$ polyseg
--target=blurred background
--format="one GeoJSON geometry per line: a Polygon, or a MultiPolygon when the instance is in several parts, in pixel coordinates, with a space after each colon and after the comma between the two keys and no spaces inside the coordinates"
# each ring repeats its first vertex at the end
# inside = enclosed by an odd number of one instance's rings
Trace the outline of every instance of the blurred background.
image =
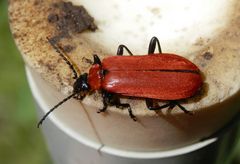
{"type": "MultiPolygon", "coordinates": [[[[24,69],[24,64],[20,54],[15,45],[9,29],[7,9],[7,0],[0,0],[0,164],[50,164],[52,163],[50,158],[40,130],[36,128],[37,118],[32,96],[28,86],[24,69]]],[[[239,141],[236,149],[229,157],[229,164],[240,164],[240,143],[239,141]]]]}
{"type": "Polygon", "coordinates": [[[46,146],[43,140],[43,137],[40,129],[36,128],[37,121],[35,108],[32,96],[28,86],[24,70],[24,64],[22,59],[15,45],[9,29],[7,9],[7,0],[0,0],[0,164],[50,164],[52,163],[48,154],[46,146]]]}

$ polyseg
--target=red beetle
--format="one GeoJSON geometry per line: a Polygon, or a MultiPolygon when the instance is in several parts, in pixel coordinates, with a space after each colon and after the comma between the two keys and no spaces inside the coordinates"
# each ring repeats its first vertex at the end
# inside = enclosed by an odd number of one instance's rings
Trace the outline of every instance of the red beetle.
{"type": "Polygon", "coordinates": [[[109,105],[122,109],[127,108],[129,112],[129,116],[134,120],[136,120],[129,104],[125,103],[121,103],[119,96],[138,97],[145,98],[148,109],[153,110],[157,110],[168,107],[173,109],[176,105],[186,113],[191,113],[177,102],[177,100],[188,98],[196,94],[201,87],[202,83],[202,79],[198,67],[188,60],[178,55],[166,53],[162,53],[159,41],[156,37],[153,37],[150,42],[148,51],[148,55],[138,56],[134,56],[126,46],[122,45],[118,46],[117,56],[113,56],[105,58],[101,62],[98,56],[94,54],[94,61],[92,66],[89,71],[89,74],[85,73],[78,77],[73,65],[68,61],[64,54],[62,49],[54,44],[49,40],[50,43],[55,49],[64,59],[73,71],[75,76],[76,80],[73,86],[73,93],[55,106],[47,113],[43,117],[38,124],[39,127],[49,114],[60,105],[69,99],[73,97],[77,98],[81,100],[91,91],[100,90],[103,98],[103,108],[98,111],[99,113],[105,111],[109,105]],[[153,100],[166,100],[170,102],[161,106],[155,104],[153,100]],[[130,56],[123,56],[124,49],[128,52],[130,56]],[[154,53],[156,45],[158,46],[159,53],[154,53]]]}

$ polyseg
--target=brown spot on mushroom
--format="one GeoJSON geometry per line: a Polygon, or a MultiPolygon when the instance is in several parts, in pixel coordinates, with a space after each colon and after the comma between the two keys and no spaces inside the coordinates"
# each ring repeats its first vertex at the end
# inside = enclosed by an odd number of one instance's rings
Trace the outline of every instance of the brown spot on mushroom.
{"type": "Polygon", "coordinates": [[[49,69],[47,70],[54,71],[56,66],[50,63],[45,63],[45,66],[49,69]]]}
{"type": "Polygon", "coordinates": [[[59,19],[58,14],[52,13],[51,12],[48,16],[48,21],[51,23],[56,23],[59,19]]]}
{"type": "Polygon", "coordinates": [[[40,2],[41,4],[43,0],[35,0],[33,4],[34,5],[36,6],[40,4],[40,2]]]}
{"type": "Polygon", "coordinates": [[[71,35],[76,33],[80,33],[85,31],[87,30],[94,31],[98,28],[97,27],[94,22],[94,18],[90,16],[86,10],[83,6],[76,6],[71,3],[71,2],[59,2],[51,4],[50,13],[47,18],[49,23],[54,25],[55,26],[56,34],[50,38],[50,41],[54,44],[58,43],[62,38],[71,38],[71,35]]]}
{"type": "Polygon", "coordinates": [[[203,55],[203,58],[207,60],[211,60],[213,56],[213,54],[209,52],[205,52],[203,55]]]}

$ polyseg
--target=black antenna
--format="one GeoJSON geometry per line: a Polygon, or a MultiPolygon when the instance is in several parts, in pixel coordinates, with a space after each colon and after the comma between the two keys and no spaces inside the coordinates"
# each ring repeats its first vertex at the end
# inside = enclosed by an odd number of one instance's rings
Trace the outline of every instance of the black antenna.
{"type": "Polygon", "coordinates": [[[64,99],[56,105],[45,114],[42,118],[37,125],[38,128],[42,125],[43,121],[47,118],[50,113],[52,112],[58,107],[71,98],[77,94],[78,93],[72,93],[72,94],[64,99]]]}
{"type": "Polygon", "coordinates": [[[69,66],[70,68],[73,72],[74,76],[73,78],[76,79],[78,78],[78,76],[77,72],[74,67],[72,63],[70,62],[66,56],[67,56],[64,52],[62,48],[58,45],[55,45],[47,36],[47,39],[50,44],[55,50],[58,54],[59,52],[59,54],[69,66]]]}

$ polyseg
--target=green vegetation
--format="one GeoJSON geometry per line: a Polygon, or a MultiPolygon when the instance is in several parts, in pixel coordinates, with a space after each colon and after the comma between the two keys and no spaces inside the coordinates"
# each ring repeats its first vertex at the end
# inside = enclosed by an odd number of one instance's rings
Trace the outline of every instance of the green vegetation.
{"type": "MultiPolygon", "coordinates": [[[[46,147],[39,129],[36,128],[37,121],[34,103],[27,83],[25,74],[24,69],[24,64],[22,59],[15,45],[10,32],[8,23],[7,14],[7,0],[0,0],[0,164],[50,164],[52,163],[46,149],[46,147]]],[[[235,158],[232,164],[240,164],[240,143],[239,141],[237,150],[234,152],[235,158]]]]}
{"type": "Polygon", "coordinates": [[[24,64],[22,59],[15,45],[9,29],[7,14],[7,0],[1,0],[0,3],[0,163],[5,164],[50,164],[51,162],[44,143],[41,132],[36,126],[37,121],[34,103],[33,104],[33,99],[28,86],[24,70],[24,64]]]}

